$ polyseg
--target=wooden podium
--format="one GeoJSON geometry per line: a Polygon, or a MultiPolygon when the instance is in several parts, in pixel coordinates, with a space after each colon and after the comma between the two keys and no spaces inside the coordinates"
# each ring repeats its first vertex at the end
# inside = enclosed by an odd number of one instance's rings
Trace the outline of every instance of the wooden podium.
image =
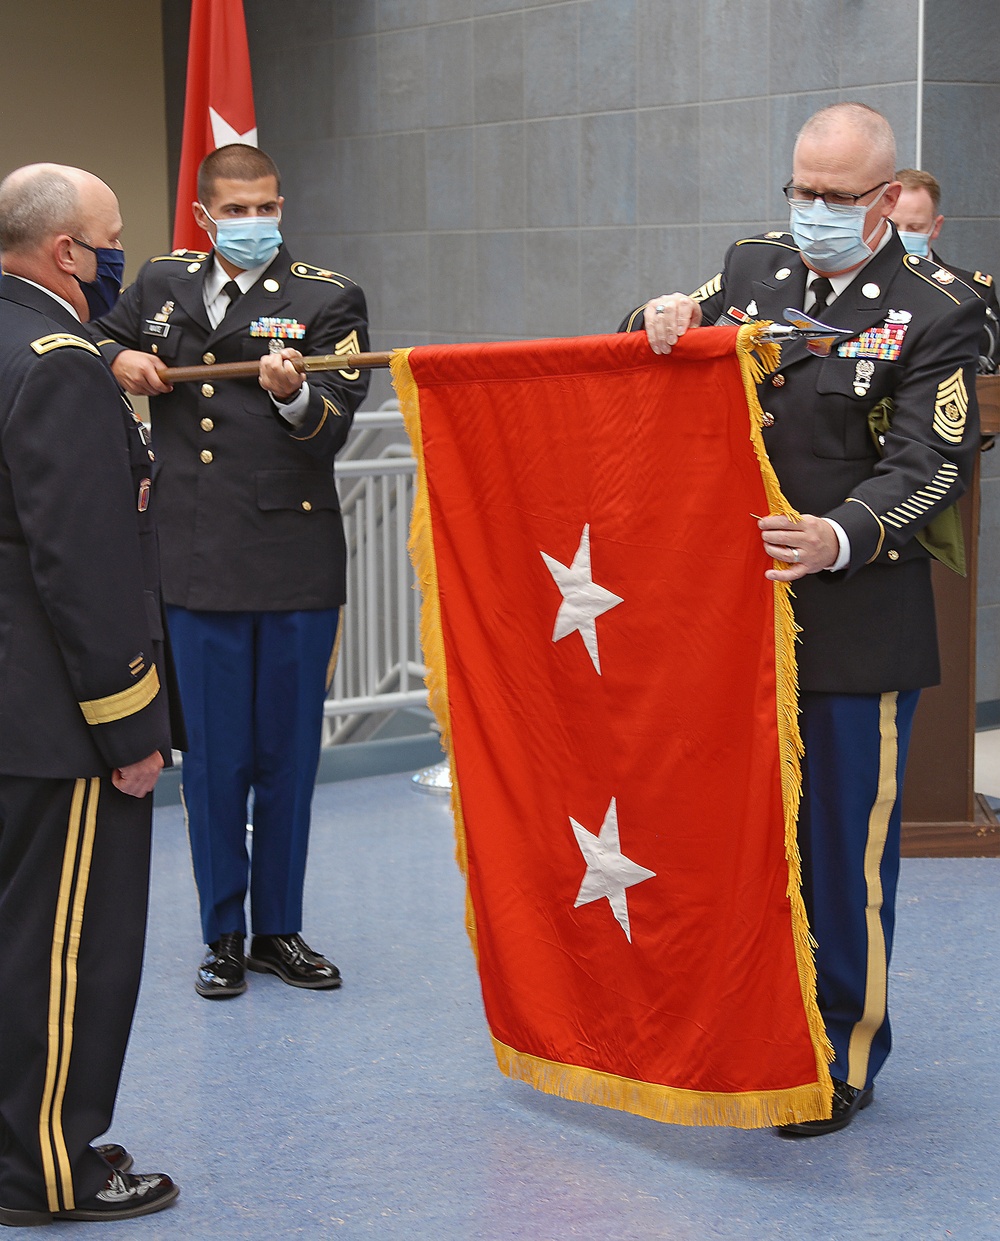
{"type": "MultiPolygon", "coordinates": [[[[960,504],[967,556],[967,575],[964,579],[935,561],[932,571],[937,610],[942,670],[941,684],[922,692],[914,723],[903,796],[902,856],[1000,856],[1000,821],[983,796],[974,792],[976,685],[976,620],[979,520],[979,459],[971,485],[960,504]]],[[[1000,435],[1000,376],[981,376],[976,380],[983,436],[1000,435]]]]}

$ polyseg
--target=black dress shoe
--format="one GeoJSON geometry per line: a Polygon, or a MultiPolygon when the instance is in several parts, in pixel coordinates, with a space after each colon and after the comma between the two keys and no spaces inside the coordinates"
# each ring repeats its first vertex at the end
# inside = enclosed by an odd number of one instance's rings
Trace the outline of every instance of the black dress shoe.
{"type": "Polygon", "coordinates": [[[208,944],[208,951],[198,971],[195,987],[198,994],[205,998],[226,998],[239,995],[246,991],[245,964],[243,945],[244,935],[238,932],[224,933],[215,941],[208,944]]]}
{"type": "Polygon", "coordinates": [[[819,1136],[838,1131],[850,1124],[856,1113],[869,1106],[873,1100],[873,1086],[861,1091],[833,1078],[833,1093],[832,1116],[828,1119],[815,1120],[789,1124],[778,1127],[777,1132],[782,1138],[797,1138],[819,1136]]]}
{"type": "Polygon", "coordinates": [[[252,939],[246,965],[255,972],[273,972],[289,985],[311,989],[331,989],[341,987],[342,979],[338,968],[326,958],[310,949],[298,933],[286,935],[255,935],[252,939]]]}
{"type": "Polygon", "coordinates": [[[165,1174],[135,1174],[112,1171],[104,1188],[93,1196],[78,1203],[74,1208],[52,1212],[39,1210],[19,1210],[0,1207],[0,1224],[16,1227],[25,1227],[48,1224],[56,1220],[98,1221],[133,1218],[153,1213],[167,1207],[179,1195],[179,1187],[165,1174]]]}
{"type": "Polygon", "coordinates": [[[124,1147],[117,1143],[108,1143],[99,1145],[93,1148],[109,1165],[114,1171],[127,1172],[133,1165],[133,1159],[131,1155],[124,1147]]]}

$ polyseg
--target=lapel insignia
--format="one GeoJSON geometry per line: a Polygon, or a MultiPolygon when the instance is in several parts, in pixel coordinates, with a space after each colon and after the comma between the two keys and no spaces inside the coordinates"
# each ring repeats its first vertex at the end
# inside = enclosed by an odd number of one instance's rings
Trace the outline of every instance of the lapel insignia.
{"type": "MultiPolygon", "coordinates": [[[[895,362],[899,357],[907,329],[907,322],[892,321],[870,327],[859,335],[837,346],[837,353],[840,357],[851,358],[872,358],[884,361],[895,362]]],[[[909,319],[908,312],[894,312],[898,314],[906,314],[909,319]]]]}
{"type": "Polygon", "coordinates": [[[936,433],[949,444],[960,444],[963,435],[968,407],[968,394],[960,367],[938,386],[934,409],[933,426],[936,433]]]}
{"type": "Polygon", "coordinates": [[[268,278],[263,283],[263,288],[269,292],[277,292],[280,288],[280,283],[272,278],[268,278]]]}
{"type": "Polygon", "coordinates": [[[785,280],[791,275],[791,268],[784,267],[775,272],[774,278],[778,280],[785,280]]]}
{"type": "Polygon", "coordinates": [[[870,282],[863,285],[861,292],[864,297],[870,300],[876,299],[880,296],[881,292],[879,285],[870,282]]]}
{"type": "MultiPolygon", "coordinates": [[[[335,355],[345,356],[357,354],[361,352],[357,331],[353,330],[335,345],[334,350],[335,355]]],[[[356,369],[350,370],[343,369],[339,371],[345,380],[354,380],[360,378],[360,370],[356,369]]]]}
{"type": "Polygon", "coordinates": [[[268,338],[284,340],[303,340],[306,333],[306,326],[294,319],[275,317],[261,317],[253,321],[250,325],[250,336],[256,338],[268,338]]]}

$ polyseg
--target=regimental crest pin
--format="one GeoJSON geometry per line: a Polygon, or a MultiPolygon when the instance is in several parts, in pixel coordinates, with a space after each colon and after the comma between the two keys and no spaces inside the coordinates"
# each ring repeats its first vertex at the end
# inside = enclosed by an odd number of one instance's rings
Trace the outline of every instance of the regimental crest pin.
{"type": "Polygon", "coordinates": [[[175,306],[175,302],[169,299],[153,317],[156,322],[166,323],[175,306]]]}
{"type": "Polygon", "coordinates": [[[900,310],[890,309],[887,314],[887,319],[888,323],[908,324],[912,318],[911,312],[904,310],[900,310]]]}
{"type": "Polygon", "coordinates": [[[955,280],[955,276],[945,268],[940,268],[933,273],[933,279],[942,284],[950,284],[955,280]]]}

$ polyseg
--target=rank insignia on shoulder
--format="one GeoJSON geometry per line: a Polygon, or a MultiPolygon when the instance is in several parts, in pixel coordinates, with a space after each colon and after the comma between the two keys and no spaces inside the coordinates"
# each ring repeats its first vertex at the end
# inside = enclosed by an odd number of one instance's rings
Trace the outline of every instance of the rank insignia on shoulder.
{"type": "Polygon", "coordinates": [[[346,287],[343,282],[346,278],[331,270],[296,261],[291,267],[292,274],[301,278],[319,280],[335,284],[342,288],[346,287]]]}
{"type": "MultiPolygon", "coordinates": [[[[353,329],[348,335],[336,343],[334,350],[335,355],[347,356],[361,353],[357,331],[353,329]]],[[[354,380],[360,377],[360,369],[348,370],[344,369],[339,372],[345,380],[354,380]]]]}
{"type": "Polygon", "coordinates": [[[692,299],[698,302],[707,300],[716,294],[721,291],[722,274],[720,272],[710,280],[704,283],[690,295],[692,299]]]}
{"type": "Polygon", "coordinates": [[[196,261],[202,262],[209,257],[208,252],[186,250],[184,249],[177,249],[169,254],[156,256],[152,257],[149,261],[153,263],[172,260],[188,262],[196,261]]]}
{"type": "Polygon", "coordinates": [[[54,350],[65,347],[74,347],[81,348],[96,355],[101,356],[98,348],[89,341],[70,333],[61,332],[47,335],[37,339],[31,343],[31,347],[37,355],[42,356],[54,350]]]}
{"type": "Polygon", "coordinates": [[[253,321],[250,325],[250,336],[256,338],[268,338],[280,340],[303,340],[306,333],[306,325],[294,319],[275,317],[262,317],[253,321]]]}
{"type": "Polygon", "coordinates": [[[938,386],[934,409],[933,426],[936,433],[949,444],[960,444],[964,430],[968,406],[968,396],[961,367],[938,386]]]}
{"type": "Polygon", "coordinates": [[[990,274],[977,271],[973,275],[973,280],[977,283],[984,285],[986,287],[991,287],[994,282],[994,277],[990,274]]]}

